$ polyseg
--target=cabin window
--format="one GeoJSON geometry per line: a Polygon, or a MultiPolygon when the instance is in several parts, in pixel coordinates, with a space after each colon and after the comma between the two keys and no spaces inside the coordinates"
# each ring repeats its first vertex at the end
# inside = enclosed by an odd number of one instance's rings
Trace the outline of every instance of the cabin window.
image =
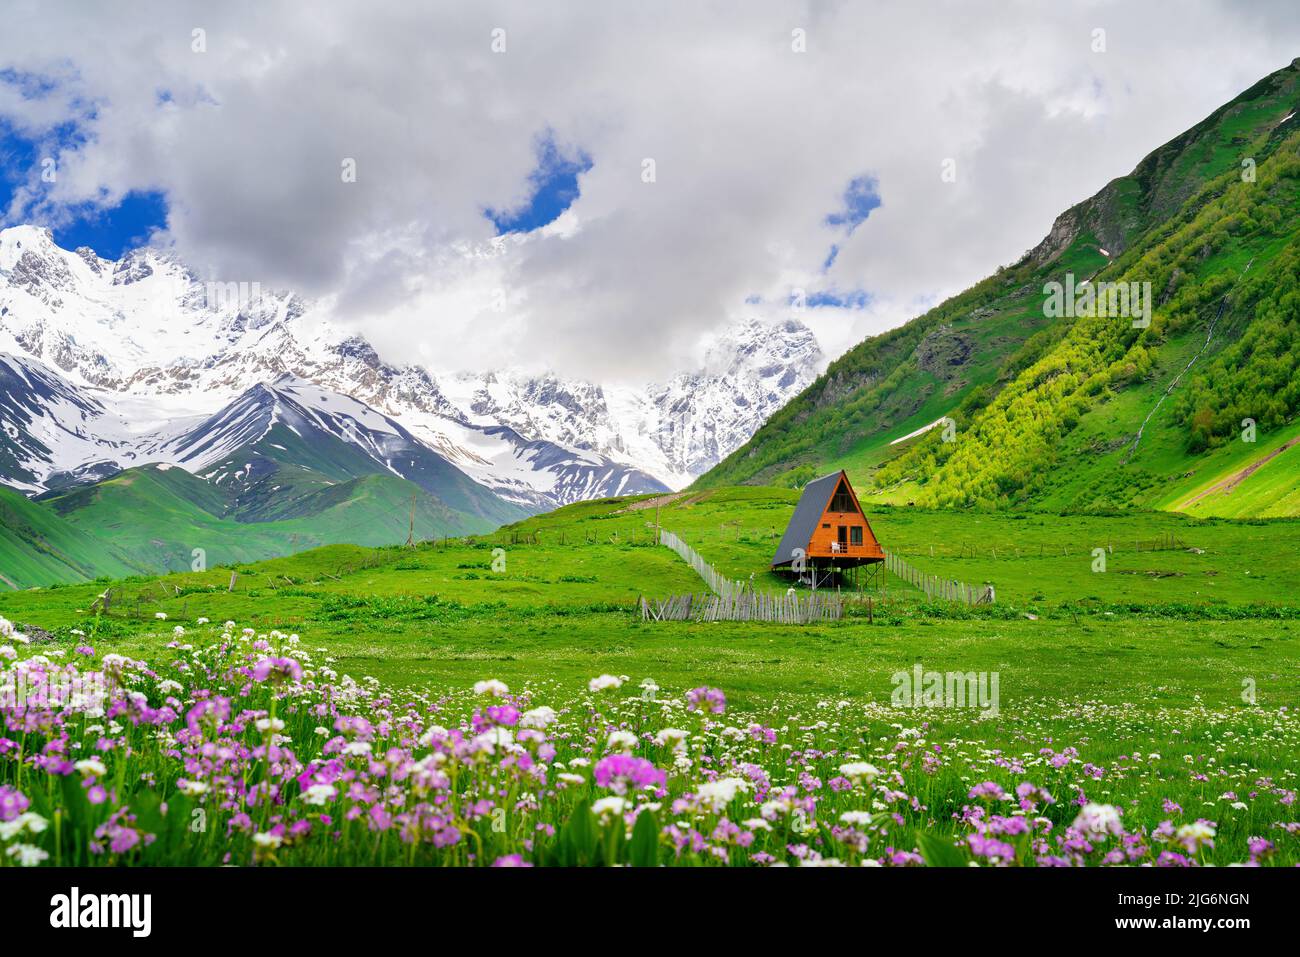
{"type": "Polygon", "coordinates": [[[853,503],[853,500],[846,484],[841,482],[832,498],[830,510],[833,512],[856,512],[857,510],[853,503]]]}
{"type": "Polygon", "coordinates": [[[830,523],[823,523],[821,527],[824,529],[828,529],[831,527],[830,523]]]}
{"type": "Polygon", "coordinates": [[[863,543],[863,529],[859,526],[853,526],[850,530],[850,543],[855,546],[861,546],[863,543]]]}

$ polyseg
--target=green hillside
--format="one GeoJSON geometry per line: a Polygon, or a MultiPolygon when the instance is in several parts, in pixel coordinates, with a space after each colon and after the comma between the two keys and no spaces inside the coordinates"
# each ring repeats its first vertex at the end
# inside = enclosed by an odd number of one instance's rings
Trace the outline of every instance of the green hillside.
{"type": "MultiPolygon", "coordinates": [[[[406,542],[413,522],[417,540],[486,532],[528,514],[523,507],[500,498],[432,452],[417,446],[403,452],[403,479],[355,446],[320,428],[293,429],[277,422],[256,440],[209,466],[203,476],[166,464],[131,468],[92,484],[50,491],[30,501],[8,493],[13,520],[4,515],[0,573],[0,586],[21,587],[127,574],[187,569],[199,561],[212,566],[248,562],[338,542],[374,546],[406,542]]],[[[250,414],[243,406],[263,401],[262,390],[253,389],[222,415],[232,417],[250,414]]]]}
{"type": "MultiPolygon", "coordinates": [[[[310,516],[331,498],[318,496],[359,479],[396,477],[358,447],[317,428],[304,435],[282,423],[275,423],[258,439],[208,467],[205,477],[211,479],[209,491],[203,492],[194,484],[204,481],[196,477],[187,487],[199,503],[215,496],[222,497],[222,514],[248,523],[310,516]]],[[[447,529],[481,530],[523,517],[525,510],[500,498],[434,453],[421,449],[407,453],[412,470],[405,472],[417,485],[412,490],[442,505],[447,529]]]]}
{"type": "MultiPolygon", "coordinates": [[[[1180,137],[1152,152],[1132,173],[1060,216],[1046,240],[1019,261],[904,326],[860,344],[697,484],[700,489],[742,482],[800,485],[815,475],[843,466],[880,501],[937,505],[1035,505],[1056,508],[1178,507],[1177,499],[1237,465],[1238,471],[1287,440],[1300,410],[1300,281],[1300,120],[1299,60],[1251,88],[1180,137]],[[1153,301],[1150,328],[1134,329],[1127,317],[1052,318],[1045,315],[1045,283],[1064,282],[1068,273],[1077,281],[1150,282],[1153,301]],[[936,429],[904,442],[895,441],[947,415],[956,428],[936,429]],[[1256,443],[1238,441],[1244,419],[1255,420],[1256,443]],[[1253,162],[1253,177],[1242,177],[1245,158],[1253,162]]],[[[1278,455],[1233,485],[1231,507],[1206,503],[1197,514],[1295,514],[1296,456],[1278,455]]]]}
{"type": "Polygon", "coordinates": [[[53,566],[52,559],[37,563],[42,550],[32,543],[33,536],[15,537],[5,519],[6,537],[15,539],[0,569],[18,584],[43,584],[142,571],[173,571],[192,568],[198,548],[208,566],[248,562],[337,542],[374,546],[404,542],[410,530],[412,501],[416,537],[422,539],[489,531],[496,523],[457,512],[410,482],[395,476],[371,475],[305,491],[294,498],[293,517],[266,521],[243,521],[234,503],[217,487],[179,468],[145,466],[124,471],[105,481],[30,502],[11,492],[6,495],[22,501],[14,506],[33,526],[58,528],[74,542],[88,543],[74,560],[53,566]]]}
{"type": "Polygon", "coordinates": [[[121,577],[143,570],[112,545],[62,519],[58,514],[31,501],[13,490],[0,486],[0,590],[22,588],[46,584],[83,581],[100,576],[121,577]]]}
{"type": "Polygon", "coordinates": [[[241,449],[208,470],[209,474],[219,477],[223,473],[250,476],[236,492],[227,488],[221,513],[249,522],[262,522],[302,515],[310,507],[307,503],[312,496],[358,477],[374,473],[375,463],[352,445],[334,440],[322,451],[280,424],[276,424],[262,441],[241,449]]]}
{"type": "Polygon", "coordinates": [[[1242,517],[1247,516],[1276,517],[1300,514],[1300,483],[1295,479],[1300,470],[1300,454],[1294,450],[1300,439],[1300,423],[1293,424],[1253,443],[1232,443],[1204,456],[1202,467],[1187,481],[1171,484],[1158,506],[1198,516],[1242,517]]]}

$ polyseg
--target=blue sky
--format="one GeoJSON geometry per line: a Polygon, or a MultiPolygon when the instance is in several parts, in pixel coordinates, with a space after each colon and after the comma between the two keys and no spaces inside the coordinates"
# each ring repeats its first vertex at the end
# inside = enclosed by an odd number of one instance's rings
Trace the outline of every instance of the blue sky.
{"type": "Polygon", "coordinates": [[[514,232],[528,232],[551,223],[573,204],[579,195],[578,177],[592,168],[592,159],[581,150],[573,157],[562,154],[554,141],[553,135],[549,132],[539,137],[536,145],[537,165],[529,177],[530,197],[522,206],[509,210],[484,209],[485,215],[496,227],[499,235],[514,232]]]}
{"type": "MultiPolygon", "coordinates": [[[[841,208],[827,215],[824,220],[824,224],[844,233],[845,237],[851,237],[857,228],[868,219],[872,212],[882,205],[878,179],[874,175],[864,174],[851,179],[843,192],[841,208]]],[[[807,294],[804,304],[809,308],[852,309],[864,309],[872,303],[874,297],[867,291],[859,287],[843,291],[832,289],[814,291],[807,294]]],[[[821,266],[822,275],[828,273],[835,263],[841,250],[841,242],[833,242],[821,266]]]]}
{"type": "Polygon", "coordinates": [[[165,195],[157,192],[139,193],[129,193],[118,206],[104,210],[88,205],[66,212],[69,217],[62,225],[52,225],[54,237],[57,244],[68,249],[88,246],[107,259],[117,259],[127,251],[145,244],[153,230],[165,227],[167,209],[165,195]]]}
{"type": "Polygon", "coordinates": [[[845,190],[843,197],[843,208],[828,215],[825,220],[827,225],[843,227],[848,235],[852,235],[858,226],[868,218],[873,210],[880,207],[882,202],[876,177],[871,175],[862,175],[851,180],[845,190]]]}
{"type": "Polygon", "coordinates": [[[841,292],[833,290],[824,290],[811,293],[807,296],[806,306],[810,308],[838,308],[861,309],[869,305],[872,300],[870,293],[861,289],[854,289],[841,292]]]}
{"type": "MultiPolygon", "coordinates": [[[[115,207],[89,202],[73,207],[44,208],[39,204],[11,216],[10,209],[16,191],[25,185],[41,188],[45,160],[57,158],[61,150],[84,143],[82,127],[72,120],[51,129],[37,140],[25,135],[0,116],[0,227],[25,223],[50,227],[58,245],[70,249],[88,245],[104,258],[117,259],[128,250],[144,244],[153,230],[165,226],[167,213],[166,197],[162,192],[129,192],[115,207]]],[[[39,99],[50,95],[56,88],[55,81],[10,70],[0,71],[0,82],[17,90],[24,99],[39,99]]],[[[93,119],[93,109],[86,115],[93,119]]]]}
{"type": "MultiPolygon", "coordinates": [[[[825,225],[842,229],[846,236],[852,236],[859,225],[867,220],[871,212],[882,205],[877,177],[868,174],[856,177],[850,181],[843,195],[843,208],[825,217],[825,225]]],[[[839,243],[833,243],[823,261],[822,272],[827,272],[836,263],[841,247],[839,243]]]]}

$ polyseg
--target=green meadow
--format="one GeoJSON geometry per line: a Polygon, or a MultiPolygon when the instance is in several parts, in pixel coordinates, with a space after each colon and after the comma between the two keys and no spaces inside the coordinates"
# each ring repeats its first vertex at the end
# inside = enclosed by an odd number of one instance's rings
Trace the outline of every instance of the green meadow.
{"type": "MultiPolygon", "coordinates": [[[[654,729],[684,720],[679,702],[689,689],[707,687],[725,692],[731,737],[692,737],[691,751],[734,769],[760,764],[781,786],[834,779],[840,766],[862,758],[892,775],[875,793],[891,801],[910,794],[893,833],[886,817],[874,818],[861,845],[821,833],[811,844],[825,858],[961,866],[972,859],[1030,864],[1056,852],[1055,835],[1074,825],[1081,806],[1121,809],[1126,833],[1143,834],[1132,861],[1288,864],[1300,859],[1293,814],[1300,617],[1299,523],[1289,520],[1190,519],[1170,512],[1090,516],[869,507],[870,521],[883,544],[925,572],[996,585],[997,603],[973,608],[934,601],[885,573],[849,602],[845,618],[813,625],[644,621],[638,599],[704,590],[695,571],[655,539],[655,523],[675,531],[725,574],[764,590],[790,587],[766,567],[797,494],[784,489],[746,488],[581,503],[480,536],[382,548],[336,545],[251,564],[14,591],[0,595],[0,613],[33,635],[29,654],[72,653],[83,644],[167,669],[176,656],[210,662],[221,621],[230,620],[275,644],[299,635],[301,651],[341,681],[472,709],[474,684],[496,678],[536,705],[555,706],[567,730],[561,755],[580,771],[581,739],[598,740],[610,727],[654,729]],[[1031,826],[1048,844],[980,845],[960,822],[974,787],[1013,789],[1031,784],[1051,794],[1031,826]],[[914,707],[894,694],[916,669],[997,678],[995,708],[914,707]],[[623,677],[622,688],[594,695],[587,684],[599,674],[623,677]],[[771,745],[746,743],[744,728],[771,727],[771,745]],[[645,681],[657,688],[662,705],[641,700],[645,681]],[[813,749],[790,766],[789,749],[813,749]]],[[[187,844],[172,833],[142,860],[157,863],[216,863],[233,848],[237,860],[318,863],[474,863],[520,852],[533,821],[499,834],[485,818],[456,824],[485,851],[373,848],[360,827],[346,840],[268,852],[242,833],[232,842],[187,844]]],[[[588,781],[573,793],[547,791],[536,818],[559,831],[528,853],[540,862],[593,862],[591,846],[604,847],[604,862],[716,863],[716,858],[678,852],[586,817],[605,792],[588,781]],[[581,838],[589,826],[612,841],[581,838]]],[[[794,817],[730,860],[763,862],[810,838],[794,817]]],[[[819,815],[866,821],[857,789],[821,799],[819,815]]],[[[143,738],[136,746],[143,768],[165,783],[177,773],[143,738]]],[[[723,814],[752,828],[761,802],[741,794],[723,814]]],[[[290,736],[312,749],[314,720],[298,717],[290,736]]],[[[636,753],[666,768],[673,754],[650,742],[636,753]]],[[[669,794],[692,792],[691,777],[672,772],[669,794]]]]}
{"type": "Polygon", "coordinates": [[[996,588],[996,604],[974,608],[933,601],[883,570],[850,604],[845,620],[805,626],[730,622],[645,622],[638,598],[704,592],[703,582],[675,553],[655,543],[655,521],[681,535],[724,574],[760,589],[785,590],[791,583],[766,568],[798,493],[789,490],[745,487],[651,499],[602,500],[574,505],[479,537],[422,542],[416,548],[331,546],[273,560],[167,575],[59,586],[0,594],[0,615],[70,640],[72,628],[95,635],[103,648],[144,656],[200,617],[301,633],[309,646],[327,649],[349,672],[412,686],[462,686],[488,676],[516,680],[545,677],[576,686],[602,671],[667,682],[710,682],[744,697],[786,692],[887,701],[890,675],[917,662],[932,668],[1003,672],[1003,699],[1086,696],[1113,702],[1156,700],[1173,704],[1238,702],[1243,677],[1255,677],[1274,704],[1297,702],[1293,638],[1300,625],[1300,521],[1193,519],[1168,512],[1096,516],[868,508],[881,543],[925,572],[996,588]],[[94,607],[98,595],[111,589],[108,614],[94,607]]]}

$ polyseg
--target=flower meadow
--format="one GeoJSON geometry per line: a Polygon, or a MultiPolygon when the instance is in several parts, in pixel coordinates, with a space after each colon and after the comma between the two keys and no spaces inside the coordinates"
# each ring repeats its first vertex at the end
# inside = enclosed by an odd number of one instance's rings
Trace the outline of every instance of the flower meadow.
{"type": "Polygon", "coordinates": [[[597,675],[579,692],[540,680],[515,689],[489,677],[461,689],[398,691],[339,672],[326,649],[307,650],[297,635],[210,624],[174,628],[171,641],[152,663],[98,650],[81,635],[76,647],[35,646],[0,618],[0,866],[80,865],[811,866],[1274,866],[1300,863],[1293,763],[1300,732],[1290,709],[1180,709],[1037,700],[1006,708],[991,722],[972,712],[898,711],[884,704],[776,696],[759,708],[734,707],[720,688],[662,689],[650,678],[597,675]]]}

